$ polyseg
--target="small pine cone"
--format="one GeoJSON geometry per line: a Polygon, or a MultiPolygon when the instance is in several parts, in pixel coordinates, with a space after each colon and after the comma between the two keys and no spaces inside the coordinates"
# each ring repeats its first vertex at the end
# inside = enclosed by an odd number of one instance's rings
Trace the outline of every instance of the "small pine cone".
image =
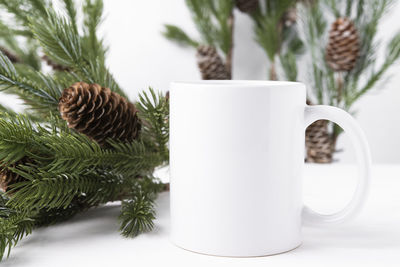
{"type": "Polygon", "coordinates": [[[42,57],[42,61],[43,59],[47,64],[48,65],[54,70],[59,71],[70,71],[70,68],[67,67],[62,65],[55,62],[46,55],[43,55],[42,57]]]}
{"type": "Polygon", "coordinates": [[[227,80],[231,78],[230,74],[222,60],[217,51],[213,46],[206,45],[202,45],[197,48],[197,53],[196,57],[197,57],[198,66],[202,75],[202,80],[227,80]]]}
{"type": "Polygon", "coordinates": [[[353,23],[349,18],[339,18],[332,24],[329,36],[329,42],[326,48],[326,60],[328,65],[332,70],[337,71],[349,71],[353,69],[359,56],[360,49],[359,38],[358,32],[353,23]]]}
{"type": "Polygon", "coordinates": [[[307,155],[306,162],[323,163],[331,163],[333,159],[333,153],[335,152],[336,140],[329,132],[328,127],[328,121],[324,120],[318,120],[310,125],[306,130],[306,145],[307,155]]]}
{"type": "Polygon", "coordinates": [[[13,63],[19,63],[21,62],[20,58],[19,58],[14,54],[9,51],[3,47],[0,47],[0,51],[13,63]]]}
{"type": "Polygon", "coordinates": [[[137,111],[136,107],[118,94],[97,84],[88,84],[84,82],[77,82],[70,87],[64,90],[59,101],[59,110],[63,119],[67,121],[70,128],[72,128],[94,140],[104,147],[108,138],[125,142],[129,142],[137,139],[141,128],[141,124],[137,115],[137,111]]]}
{"type": "Polygon", "coordinates": [[[250,14],[252,13],[258,8],[259,4],[259,0],[236,0],[236,6],[241,12],[250,14]]]}
{"type": "MultiPolygon", "coordinates": [[[[5,166],[0,166],[1,170],[0,171],[0,188],[3,192],[7,192],[10,188],[11,185],[24,181],[24,178],[18,174],[13,172],[7,167],[5,166]]],[[[9,167],[15,167],[19,165],[25,165],[33,162],[28,158],[26,157],[23,158],[10,166],[9,167]]]]}

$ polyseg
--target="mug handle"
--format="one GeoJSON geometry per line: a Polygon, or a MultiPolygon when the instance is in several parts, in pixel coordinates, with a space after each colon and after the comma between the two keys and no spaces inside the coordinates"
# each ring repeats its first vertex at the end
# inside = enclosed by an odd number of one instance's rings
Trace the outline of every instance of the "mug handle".
{"type": "Polygon", "coordinates": [[[306,206],[303,209],[303,220],[305,224],[318,225],[334,224],[342,222],[352,218],[358,214],[366,200],[367,194],[369,189],[371,172],[371,157],[369,148],[366,137],[364,133],[354,118],[349,114],[343,110],[335,107],[322,105],[309,106],[307,105],[304,112],[305,129],[312,123],[318,120],[329,120],[339,125],[348,135],[352,143],[353,143],[357,158],[359,174],[359,179],[357,187],[351,200],[344,209],[336,213],[328,215],[319,214],[306,206]]]}

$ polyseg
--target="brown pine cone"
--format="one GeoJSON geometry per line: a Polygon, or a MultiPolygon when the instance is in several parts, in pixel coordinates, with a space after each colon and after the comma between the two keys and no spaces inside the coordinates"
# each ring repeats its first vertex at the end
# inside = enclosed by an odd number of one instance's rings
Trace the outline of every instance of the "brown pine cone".
{"type": "Polygon", "coordinates": [[[359,38],[358,32],[353,23],[349,18],[339,18],[332,24],[329,36],[329,42],[326,48],[326,60],[328,65],[332,70],[337,71],[349,71],[353,69],[359,56],[360,49],[359,38]]]}
{"type": "Polygon", "coordinates": [[[310,125],[306,130],[306,149],[307,153],[306,162],[323,163],[331,163],[333,160],[333,155],[335,151],[336,140],[329,131],[328,126],[329,122],[325,120],[318,120],[310,125]]]}
{"type": "Polygon", "coordinates": [[[197,57],[198,66],[202,75],[202,80],[228,80],[232,78],[224,63],[218,53],[215,47],[207,45],[202,45],[197,48],[197,53],[196,57],[197,57]]]}
{"type": "Polygon", "coordinates": [[[258,8],[259,4],[259,0],[236,0],[236,6],[241,12],[250,14],[252,13],[258,8]]]}
{"type": "Polygon", "coordinates": [[[62,65],[55,62],[46,55],[43,55],[41,58],[51,67],[52,67],[53,70],[60,71],[70,71],[70,68],[62,65]]]}
{"type": "MultiPolygon", "coordinates": [[[[7,167],[5,166],[0,166],[0,189],[4,192],[10,191],[9,190],[11,185],[24,181],[24,178],[18,174],[13,172],[7,167]]],[[[15,167],[19,165],[25,165],[32,162],[29,158],[25,157],[8,167],[14,167],[15,167]]]]}
{"type": "Polygon", "coordinates": [[[125,142],[129,142],[137,139],[141,128],[141,123],[137,115],[137,110],[135,106],[117,93],[113,92],[108,88],[104,88],[97,84],[88,84],[84,82],[77,82],[70,87],[64,90],[59,101],[59,110],[63,119],[67,121],[70,128],[72,128],[94,140],[104,147],[108,138],[125,142]]]}

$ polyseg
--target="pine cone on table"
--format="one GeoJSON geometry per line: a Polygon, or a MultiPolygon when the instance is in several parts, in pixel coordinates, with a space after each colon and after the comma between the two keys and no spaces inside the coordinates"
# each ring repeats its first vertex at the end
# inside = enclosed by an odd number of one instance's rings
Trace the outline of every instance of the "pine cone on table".
{"type": "Polygon", "coordinates": [[[357,30],[352,21],[348,18],[339,18],[332,24],[331,29],[329,35],[329,42],[326,48],[326,60],[328,65],[332,70],[337,71],[349,71],[353,69],[359,56],[360,49],[359,36],[357,30]]]}
{"type": "Polygon", "coordinates": [[[231,79],[231,76],[225,65],[223,61],[219,55],[215,47],[207,45],[202,45],[197,48],[197,53],[196,57],[197,57],[198,66],[202,75],[202,80],[227,80],[231,79]]]}
{"type": "Polygon", "coordinates": [[[250,14],[252,13],[258,8],[259,4],[259,0],[236,0],[236,6],[241,12],[250,14]]]}
{"type": "Polygon", "coordinates": [[[59,101],[59,110],[63,119],[68,122],[68,126],[87,136],[104,147],[108,138],[125,142],[129,142],[138,138],[141,127],[141,122],[137,115],[137,110],[135,106],[117,93],[113,92],[108,88],[104,88],[97,84],[88,84],[84,82],[77,82],[70,87],[64,90],[59,101]]]}

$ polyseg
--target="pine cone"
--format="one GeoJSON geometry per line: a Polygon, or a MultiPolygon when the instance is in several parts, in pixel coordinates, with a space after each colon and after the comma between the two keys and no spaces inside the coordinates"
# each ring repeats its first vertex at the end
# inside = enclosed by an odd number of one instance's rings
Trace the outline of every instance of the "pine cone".
{"type": "Polygon", "coordinates": [[[70,68],[62,65],[55,62],[46,55],[44,55],[41,57],[47,64],[47,65],[51,66],[53,70],[60,71],[70,71],[70,68]]]}
{"type": "Polygon", "coordinates": [[[104,88],[97,84],[88,84],[84,82],[77,82],[70,87],[64,90],[59,101],[59,108],[62,118],[68,122],[68,126],[96,141],[102,146],[106,145],[106,139],[109,138],[120,141],[127,142],[137,139],[141,128],[141,124],[137,115],[137,111],[136,107],[118,94],[112,91],[108,88],[104,88]]]}
{"type": "Polygon", "coordinates": [[[206,45],[202,45],[197,48],[197,53],[196,57],[197,57],[198,66],[202,75],[202,80],[227,80],[231,78],[230,74],[222,60],[217,51],[213,46],[206,45]]]}
{"type": "Polygon", "coordinates": [[[236,6],[241,12],[250,14],[252,13],[258,8],[259,4],[259,0],[236,0],[236,6]]]}
{"type": "MultiPolygon", "coordinates": [[[[3,166],[0,166],[1,170],[0,171],[0,188],[3,192],[7,192],[10,186],[19,182],[25,181],[24,180],[24,178],[18,174],[13,172],[7,167],[3,166]]],[[[32,162],[29,158],[25,157],[8,167],[14,167],[15,167],[19,165],[25,165],[32,162]]]]}
{"type": "Polygon", "coordinates": [[[307,155],[306,162],[323,163],[331,163],[333,159],[333,153],[335,152],[336,140],[329,132],[328,127],[328,121],[324,120],[318,120],[310,125],[306,130],[306,145],[307,155]]]}
{"type": "Polygon", "coordinates": [[[359,40],[359,36],[357,30],[352,22],[349,18],[339,18],[332,24],[329,36],[329,42],[326,48],[326,60],[329,67],[335,71],[349,71],[353,69],[355,65],[359,55],[360,47],[359,40]]]}

